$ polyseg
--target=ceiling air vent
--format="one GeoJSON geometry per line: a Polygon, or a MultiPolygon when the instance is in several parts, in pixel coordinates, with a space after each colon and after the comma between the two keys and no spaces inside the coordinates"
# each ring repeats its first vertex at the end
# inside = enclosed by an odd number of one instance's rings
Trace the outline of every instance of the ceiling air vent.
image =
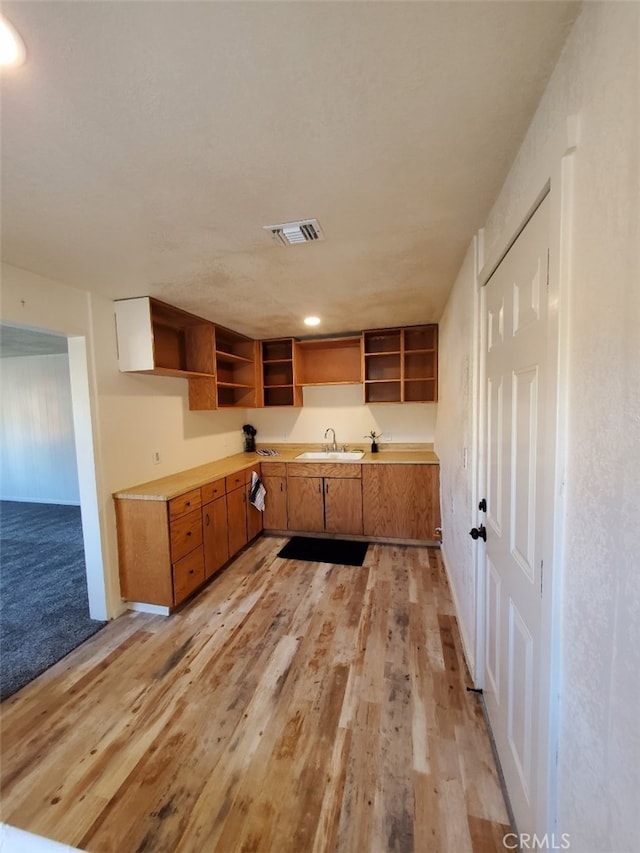
{"type": "Polygon", "coordinates": [[[284,245],[294,245],[294,244],[324,240],[324,236],[321,227],[316,219],[285,223],[277,225],[264,226],[265,230],[270,231],[274,240],[284,245]]]}

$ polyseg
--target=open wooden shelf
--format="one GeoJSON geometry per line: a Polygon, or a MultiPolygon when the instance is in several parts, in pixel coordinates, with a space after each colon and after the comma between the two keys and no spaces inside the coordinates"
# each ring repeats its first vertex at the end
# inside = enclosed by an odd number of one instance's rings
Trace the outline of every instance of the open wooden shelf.
{"type": "Polygon", "coordinates": [[[232,330],[215,325],[215,343],[217,407],[256,407],[258,403],[257,386],[257,342],[232,330]]]}
{"type": "Polygon", "coordinates": [[[437,398],[437,324],[411,327],[364,331],[363,336],[363,368],[365,403],[400,402],[435,402],[437,398]]]}
{"type": "Polygon", "coordinates": [[[362,382],[362,366],[361,362],[362,342],[361,336],[350,337],[318,339],[298,341],[295,345],[297,355],[295,385],[349,384],[362,382]]]}
{"type": "Polygon", "coordinates": [[[293,337],[284,339],[264,340],[261,343],[262,369],[262,405],[265,407],[302,406],[302,389],[294,383],[296,351],[293,337]]]}

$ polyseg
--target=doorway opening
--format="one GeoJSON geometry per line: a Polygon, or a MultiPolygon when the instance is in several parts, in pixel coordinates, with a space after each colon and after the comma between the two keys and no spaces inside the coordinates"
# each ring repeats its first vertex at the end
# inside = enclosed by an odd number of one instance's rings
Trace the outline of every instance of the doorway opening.
{"type": "Polygon", "coordinates": [[[86,485],[95,483],[84,340],[36,330],[4,325],[0,326],[0,368],[3,390],[0,435],[0,534],[3,540],[0,552],[0,622],[2,650],[0,698],[7,698],[105,625],[106,615],[103,575],[95,491],[86,485]],[[97,543],[91,533],[98,529],[97,543]]]}

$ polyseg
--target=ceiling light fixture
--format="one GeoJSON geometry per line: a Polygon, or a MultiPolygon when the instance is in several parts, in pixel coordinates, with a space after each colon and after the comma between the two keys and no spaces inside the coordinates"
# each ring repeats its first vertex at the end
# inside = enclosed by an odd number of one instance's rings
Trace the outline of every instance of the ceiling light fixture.
{"type": "Polygon", "coordinates": [[[5,67],[16,67],[20,65],[24,62],[26,55],[25,44],[15,29],[4,16],[0,15],[0,66],[5,67]]]}
{"type": "Polygon", "coordinates": [[[309,316],[304,319],[304,321],[305,325],[310,326],[316,326],[320,324],[320,318],[315,316],[309,316]]]}

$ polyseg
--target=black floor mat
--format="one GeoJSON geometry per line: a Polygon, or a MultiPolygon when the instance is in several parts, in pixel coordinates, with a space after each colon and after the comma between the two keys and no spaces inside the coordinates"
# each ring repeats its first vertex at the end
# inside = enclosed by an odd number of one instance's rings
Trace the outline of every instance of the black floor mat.
{"type": "Polygon", "coordinates": [[[368,547],[368,542],[293,536],[277,555],[286,559],[294,559],[306,561],[331,563],[341,565],[362,566],[368,547]]]}

